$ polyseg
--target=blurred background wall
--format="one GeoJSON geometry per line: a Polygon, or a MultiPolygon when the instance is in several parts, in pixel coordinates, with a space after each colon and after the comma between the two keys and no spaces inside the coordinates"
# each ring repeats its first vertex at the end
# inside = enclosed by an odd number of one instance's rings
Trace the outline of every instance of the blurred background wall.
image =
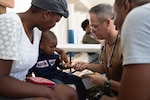
{"type": "MultiPolygon", "coordinates": [[[[56,35],[58,39],[58,43],[61,44],[68,43],[69,41],[68,37],[69,38],[70,38],[69,35],[68,30],[73,30],[73,36],[75,45],[76,44],[81,44],[82,38],[85,33],[82,29],[81,26],[81,22],[87,18],[88,18],[88,11],[89,9],[97,4],[102,3],[108,3],[112,5],[113,5],[114,1],[115,0],[67,0],[69,12],[70,12],[69,18],[65,19],[63,16],[61,20],[59,20],[61,21],[57,23],[55,27],[51,29],[56,35]]],[[[9,8],[7,8],[7,12],[15,12],[17,13],[26,11],[31,5],[31,0],[15,0],[15,7],[13,9],[9,8]]]]}

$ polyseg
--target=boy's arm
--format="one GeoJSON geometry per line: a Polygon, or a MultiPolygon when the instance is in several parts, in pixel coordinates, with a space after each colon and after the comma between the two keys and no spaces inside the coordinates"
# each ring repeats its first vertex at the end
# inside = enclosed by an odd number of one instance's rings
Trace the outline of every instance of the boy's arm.
{"type": "Polygon", "coordinates": [[[65,61],[63,62],[67,63],[68,62],[68,58],[64,50],[60,49],[61,48],[56,48],[56,52],[60,54],[61,58],[61,62],[65,61]]]}

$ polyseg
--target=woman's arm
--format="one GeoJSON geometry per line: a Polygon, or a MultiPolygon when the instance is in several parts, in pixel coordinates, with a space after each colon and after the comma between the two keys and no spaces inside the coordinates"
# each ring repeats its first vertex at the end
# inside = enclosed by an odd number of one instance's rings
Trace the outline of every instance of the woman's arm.
{"type": "Polygon", "coordinates": [[[37,85],[30,83],[22,81],[19,80],[10,76],[9,75],[12,64],[12,61],[8,60],[10,61],[4,60],[0,60],[0,95],[4,97],[11,98],[21,98],[28,97],[26,98],[35,97],[42,97],[49,98],[49,99],[57,97],[55,93],[49,88],[45,86],[39,85],[37,85]]]}

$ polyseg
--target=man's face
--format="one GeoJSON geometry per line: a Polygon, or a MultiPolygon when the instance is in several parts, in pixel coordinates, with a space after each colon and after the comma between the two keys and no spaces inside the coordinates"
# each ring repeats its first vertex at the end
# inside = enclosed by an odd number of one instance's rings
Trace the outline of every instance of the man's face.
{"type": "Polygon", "coordinates": [[[105,20],[101,22],[102,21],[99,21],[96,15],[97,14],[91,13],[90,14],[90,23],[92,31],[93,32],[94,32],[97,37],[97,38],[102,40],[105,39],[105,38],[107,34],[106,35],[107,29],[107,27],[105,23],[105,20]]]}
{"type": "Polygon", "coordinates": [[[114,4],[114,23],[116,26],[117,30],[121,30],[122,25],[125,18],[127,14],[124,12],[124,10],[123,6],[118,5],[114,4]]]}

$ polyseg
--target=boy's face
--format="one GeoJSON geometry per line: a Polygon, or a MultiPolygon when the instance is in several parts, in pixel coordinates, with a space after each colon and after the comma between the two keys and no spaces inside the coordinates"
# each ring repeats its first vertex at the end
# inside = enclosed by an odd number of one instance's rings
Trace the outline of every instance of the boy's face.
{"type": "Polygon", "coordinates": [[[46,42],[45,41],[40,43],[40,48],[44,53],[48,55],[52,55],[54,52],[56,48],[57,44],[57,40],[50,40],[46,42]]]}

